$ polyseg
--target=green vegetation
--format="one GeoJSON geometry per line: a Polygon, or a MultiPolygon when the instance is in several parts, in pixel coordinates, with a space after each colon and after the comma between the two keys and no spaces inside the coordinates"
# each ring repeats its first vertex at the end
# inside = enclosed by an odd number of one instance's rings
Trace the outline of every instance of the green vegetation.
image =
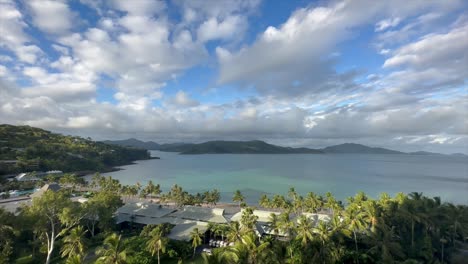
{"type": "MultiPolygon", "coordinates": [[[[136,197],[150,196],[180,206],[187,204],[215,204],[220,198],[217,190],[195,195],[189,194],[176,184],[165,194],[152,182],[145,186],[138,184],[123,187],[117,180],[96,174],[89,186],[74,185],[74,176],[64,177],[62,191],[47,191],[40,197],[34,198],[30,205],[23,205],[17,216],[0,209],[0,263],[228,263],[361,263],[457,263],[457,251],[467,247],[468,227],[468,206],[442,203],[438,197],[430,198],[418,193],[405,194],[399,193],[394,198],[384,193],[377,199],[372,199],[361,192],[343,202],[336,200],[330,192],[322,196],[312,193],[303,196],[291,188],[287,195],[261,196],[260,207],[268,208],[273,212],[265,224],[270,232],[259,237],[257,231],[259,218],[255,215],[255,208],[244,205],[239,222],[233,221],[227,224],[209,224],[207,233],[202,233],[197,229],[192,230],[190,242],[169,240],[167,236],[173,226],[168,224],[119,229],[111,215],[122,205],[123,190],[136,189],[136,197]],[[209,239],[222,240],[234,244],[230,246],[213,249],[211,254],[197,254],[197,249],[209,239]],[[81,204],[70,200],[70,195],[83,187],[88,188],[92,186],[96,188],[87,202],[81,204]],[[311,214],[319,212],[329,220],[318,220],[311,214]]],[[[237,190],[232,198],[238,203],[244,201],[244,196],[237,190]]]]}
{"type": "Polygon", "coordinates": [[[66,136],[52,133],[42,129],[26,126],[0,125],[0,175],[14,173],[36,171],[60,170],[66,172],[89,171],[104,171],[109,170],[113,167],[128,164],[136,160],[149,159],[150,155],[146,150],[114,146],[74,136],[66,136]]]}
{"type": "MultiPolygon", "coordinates": [[[[304,148],[294,148],[277,146],[258,140],[252,141],[211,141],[199,144],[189,144],[182,148],[179,146],[177,146],[178,150],[182,150],[181,153],[179,154],[224,154],[228,153],[239,154],[282,154],[305,153],[309,153],[313,154],[322,153],[321,151],[312,149],[304,148]]],[[[164,150],[167,151],[171,151],[170,147],[169,149],[164,150]]]]}

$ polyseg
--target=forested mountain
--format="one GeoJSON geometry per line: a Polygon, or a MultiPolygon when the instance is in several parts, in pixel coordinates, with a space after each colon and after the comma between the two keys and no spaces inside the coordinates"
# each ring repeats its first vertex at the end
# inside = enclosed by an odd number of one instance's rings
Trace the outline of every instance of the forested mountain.
{"type": "Polygon", "coordinates": [[[406,154],[406,153],[398,151],[383,148],[373,147],[369,147],[364,145],[352,143],[343,143],[345,144],[336,145],[327,147],[321,150],[326,153],[350,153],[371,154],[406,154]]]}
{"type": "Polygon", "coordinates": [[[323,153],[317,150],[305,148],[299,148],[283,147],[270,144],[263,141],[255,140],[253,141],[209,141],[204,143],[198,144],[186,145],[182,148],[179,147],[181,151],[181,154],[213,154],[217,153],[221,154],[225,153],[240,154],[281,154],[304,153],[323,153]]]}
{"type": "Polygon", "coordinates": [[[161,145],[152,141],[143,141],[133,138],[129,138],[131,139],[117,140],[106,140],[101,142],[112,145],[131,147],[144,149],[151,150],[159,150],[161,146],[161,145]]]}
{"type": "MultiPolygon", "coordinates": [[[[284,147],[271,144],[259,140],[245,141],[209,141],[197,144],[191,143],[171,143],[161,144],[151,141],[146,142],[132,138],[124,140],[107,140],[102,142],[108,144],[145,149],[150,150],[158,150],[168,152],[178,152],[181,154],[223,154],[227,153],[236,154],[311,154],[398,154],[421,155],[445,155],[439,153],[420,151],[407,153],[379,147],[371,147],[360,144],[352,143],[347,143],[326,147],[322,149],[300,148],[284,147]]],[[[450,156],[463,157],[467,155],[457,153],[450,156]]]]}
{"type": "Polygon", "coordinates": [[[132,161],[151,158],[148,151],[141,149],[129,148],[118,146],[114,146],[74,136],[67,136],[50,132],[42,129],[26,126],[0,125],[0,174],[16,173],[26,171],[36,171],[59,170],[66,172],[91,170],[92,171],[102,171],[110,169],[112,167],[131,163],[132,161]]]}

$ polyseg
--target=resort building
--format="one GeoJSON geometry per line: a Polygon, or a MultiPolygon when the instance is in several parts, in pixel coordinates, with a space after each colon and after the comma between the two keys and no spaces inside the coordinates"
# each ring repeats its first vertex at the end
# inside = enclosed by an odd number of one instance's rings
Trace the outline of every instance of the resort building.
{"type": "MultiPolygon", "coordinates": [[[[281,237],[285,237],[288,235],[278,230],[274,230],[270,225],[271,219],[271,215],[274,214],[278,216],[282,213],[276,211],[258,210],[253,210],[253,215],[257,216],[256,231],[255,229],[256,234],[260,237],[266,235],[272,235],[281,237]]],[[[320,221],[329,222],[331,220],[330,216],[326,214],[312,213],[301,213],[306,216],[313,221],[315,227],[320,221]]],[[[232,216],[231,221],[236,221],[241,222],[242,217],[243,209],[241,211],[232,216]]],[[[290,213],[290,219],[297,223],[298,221],[298,216],[290,213]]]]}
{"type": "Polygon", "coordinates": [[[190,232],[196,228],[202,233],[206,232],[208,228],[208,223],[228,223],[228,220],[224,216],[224,209],[199,207],[195,206],[186,206],[180,209],[164,207],[158,204],[148,203],[127,203],[116,211],[116,224],[134,224],[143,225],[168,223],[174,225],[168,237],[177,240],[190,240],[190,232]]]}
{"type": "Polygon", "coordinates": [[[56,183],[49,183],[51,184],[46,184],[38,190],[29,196],[32,198],[41,197],[46,191],[50,190],[55,192],[61,189],[60,185],[56,183]]]}

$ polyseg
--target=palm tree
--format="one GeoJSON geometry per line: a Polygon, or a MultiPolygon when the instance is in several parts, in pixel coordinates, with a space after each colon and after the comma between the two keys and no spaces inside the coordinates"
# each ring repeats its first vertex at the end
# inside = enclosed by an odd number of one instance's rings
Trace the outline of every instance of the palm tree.
{"type": "Polygon", "coordinates": [[[371,237],[371,243],[372,247],[368,251],[371,255],[375,255],[377,258],[373,261],[377,263],[379,259],[384,263],[394,263],[394,257],[398,257],[403,258],[404,256],[402,249],[400,245],[396,240],[397,239],[392,228],[383,225],[378,228],[376,232],[372,233],[371,237]]]}
{"type": "Polygon", "coordinates": [[[245,199],[240,190],[236,190],[234,194],[232,199],[234,203],[235,202],[238,202],[239,206],[239,208],[241,207],[241,203],[244,202],[244,198],[245,199]]]}
{"type": "Polygon", "coordinates": [[[195,228],[191,231],[190,236],[192,241],[193,253],[193,258],[195,258],[196,248],[202,244],[202,240],[201,237],[202,235],[198,228],[195,228]]]}
{"type": "Polygon", "coordinates": [[[266,259],[273,254],[268,248],[270,244],[267,242],[260,242],[258,245],[256,242],[256,238],[254,234],[247,234],[242,237],[241,241],[237,242],[235,246],[229,250],[231,251],[231,258],[237,263],[247,263],[251,264],[262,263],[267,263],[266,259]]]}
{"type": "Polygon", "coordinates": [[[150,237],[146,244],[146,248],[151,254],[153,258],[155,254],[157,254],[158,264],[160,264],[160,254],[161,250],[164,254],[166,251],[166,246],[168,242],[167,238],[163,237],[163,234],[161,229],[157,225],[150,233],[150,237]]]}
{"type": "Polygon", "coordinates": [[[121,235],[116,235],[118,234],[113,233],[105,239],[102,247],[100,247],[96,250],[96,254],[99,256],[98,263],[107,264],[125,264],[127,260],[127,251],[124,246],[121,239],[121,235]]]}
{"type": "Polygon", "coordinates": [[[86,239],[85,238],[85,234],[88,230],[84,230],[82,226],[78,226],[72,229],[71,228],[69,235],[64,238],[63,240],[64,244],[61,251],[61,256],[64,257],[70,258],[76,256],[80,256],[81,258],[84,254],[85,250],[86,239]]]}
{"type": "Polygon", "coordinates": [[[364,213],[363,211],[364,216],[364,220],[368,223],[370,227],[372,232],[375,232],[376,230],[377,225],[380,223],[381,219],[381,208],[379,204],[375,201],[373,200],[369,200],[364,203],[364,213]]]}
{"type": "Polygon", "coordinates": [[[361,230],[365,230],[364,214],[363,213],[356,204],[351,204],[347,209],[345,212],[344,218],[346,222],[347,227],[353,234],[355,244],[356,256],[356,263],[360,263],[358,258],[359,254],[357,236],[357,231],[361,230]]]}
{"type": "Polygon", "coordinates": [[[304,204],[307,209],[307,211],[312,213],[316,213],[322,205],[321,202],[316,194],[312,192],[309,192],[304,200],[304,204]]]}
{"type": "Polygon", "coordinates": [[[270,200],[266,194],[264,194],[260,197],[259,204],[260,206],[264,208],[269,208],[271,207],[271,203],[270,200]]]}
{"type": "Polygon", "coordinates": [[[66,264],[82,264],[83,262],[83,257],[79,255],[75,255],[68,257],[65,263],[66,264]]]}
{"type": "Polygon", "coordinates": [[[236,221],[231,221],[229,224],[228,232],[227,234],[227,238],[229,242],[234,242],[239,241],[243,233],[243,232],[240,226],[240,223],[236,221]]]}
{"type": "Polygon", "coordinates": [[[253,210],[254,209],[250,207],[246,207],[242,212],[241,221],[242,229],[246,231],[247,232],[254,232],[256,223],[258,218],[258,216],[254,215],[253,210]]]}
{"type": "Polygon", "coordinates": [[[413,195],[410,197],[418,197],[417,200],[409,200],[405,203],[404,203],[402,207],[399,211],[402,216],[407,219],[411,222],[411,248],[414,252],[415,246],[414,238],[415,236],[415,227],[417,223],[422,223],[424,220],[426,216],[418,207],[419,207],[418,203],[420,202],[419,197],[418,195],[413,195]]]}
{"type": "Polygon", "coordinates": [[[301,241],[302,245],[305,247],[307,246],[308,242],[312,241],[313,237],[312,232],[313,227],[313,223],[310,218],[304,215],[300,215],[296,229],[296,239],[301,241]]]}
{"type": "Polygon", "coordinates": [[[224,264],[229,262],[228,254],[225,254],[222,249],[213,249],[211,255],[209,255],[204,253],[202,254],[203,262],[205,264],[224,264]]]}
{"type": "Polygon", "coordinates": [[[271,213],[269,219],[268,225],[269,225],[270,230],[272,230],[277,237],[279,235],[279,231],[281,226],[280,225],[279,219],[277,214],[273,213],[271,213]]]}
{"type": "Polygon", "coordinates": [[[343,253],[343,248],[338,244],[333,243],[332,239],[335,233],[326,222],[320,220],[316,227],[313,228],[312,231],[315,235],[314,236],[315,240],[320,244],[319,249],[315,254],[313,258],[313,263],[319,263],[317,262],[328,263],[336,263],[339,259],[343,253]]]}

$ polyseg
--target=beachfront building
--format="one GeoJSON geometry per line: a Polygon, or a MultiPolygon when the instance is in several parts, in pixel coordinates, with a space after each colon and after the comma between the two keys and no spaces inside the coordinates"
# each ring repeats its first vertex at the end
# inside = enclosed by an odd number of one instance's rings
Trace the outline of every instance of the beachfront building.
{"type": "MultiPolygon", "coordinates": [[[[255,233],[260,237],[267,235],[277,236],[281,238],[287,238],[287,234],[280,230],[276,233],[274,229],[270,226],[271,219],[271,215],[274,214],[278,216],[282,213],[277,211],[257,210],[253,210],[253,213],[257,218],[256,228],[255,233]]],[[[301,213],[313,221],[314,227],[321,221],[328,222],[331,220],[330,216],[326,214],[314,213],[301,213]]],[[[241,222],[242,216],[244,209],[241,210],[241,211],[232,216],[231,221],[236,221],[241,222]]],[[[294,222],[298,223],[299,218],[298,215],[290,214],[290,219],[294,222]]]]}
{"type": "Polygon", "coordinates": [[[116,223],[125,225],[128,224],[136,224],[142,226],[152,224],[159,224],[168,223],[174,225],[168,237],[175,240],[190,240],[190,232],[196,228],[202,233],[206,232],[208,228],[208,223],[228,223],[228,220],[224,216],[224,209],[199,207],[195,206],[186,206],[180,209],[164,207],[159,204],[138,202],[140,203],[127,203],[116,211],[116,223]]]}
{"type": "Polygon", "coordinates": [[[41,197],[46,191],[50,190],[55,192],[61,189],[60,185],[56,183],[49,183],[51,184],[46,184],[38,190],[34,192],[34,193],[29,196],[32,198],[41,197]]]}

